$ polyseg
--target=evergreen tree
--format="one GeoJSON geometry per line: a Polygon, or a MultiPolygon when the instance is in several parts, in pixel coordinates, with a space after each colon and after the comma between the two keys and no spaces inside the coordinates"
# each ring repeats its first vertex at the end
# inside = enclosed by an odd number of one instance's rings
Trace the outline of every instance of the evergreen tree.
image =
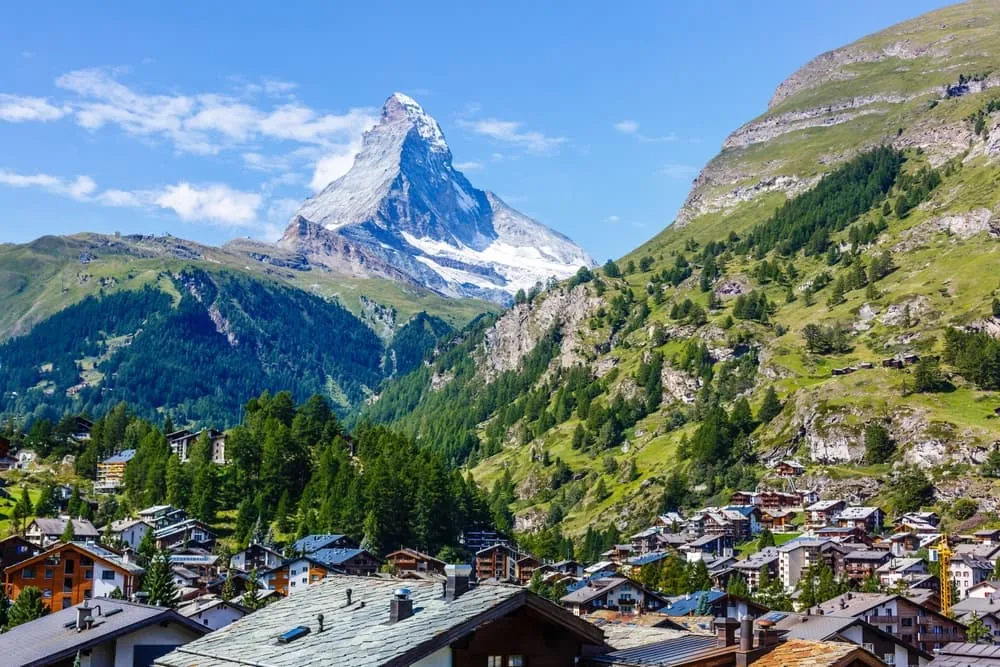
{"type": "Polygon", "coordinates": [[[192,479],[191,498],[189,509],[194,517],[206,523],[214,522],[218,499],[216,467],[212,460],[212,447],[207,431],[203,431],[192,449],[191,459],[188,465],[193,469],[192,479]]]}
{"type": "Polygon", "coordinates": [[[122,600],[124,599],[124,595],[120,587],[116,586],[112,592],[107,596],[111,599],[122,600]]]}
{"type": "Polygon", "coordinates": [[[9,629],[40,618],[48,613],[48,608],[44,605],[41,590],[33,586],[26,586],[20,593],[18,597],[10,607],[6,629],[9,629]]]}
{"type": "Polygon", "coordinates": [[[249,575],[245,590],[241,601],[242,605],[251,611],[255,611],[259,609],[263,606],[263,600],[261,599],[259,590],[260,584],[258,574],[256,569],[252,569],[249,575]]]}
{"type": "Polygon", "coordinates": [[[138,546],[137,551],[140,564],[147,567],[151,562],[156,553],[156,547],[153,535],[153,530],[147,530],[144,534],[138,546]]]}
{"type": "Polygon", "coordinates": [[[67,514],[71,517],[80,517],[82,514],[82,507],[83,503],[81,497],[80,489],[78,484],[74,483],[72,487],[72,492],[69,500],[67,504],[67,514]]]}
{"type": "Polygon", "coordinates": [[[21,490],[20,497],[14,508],[12,517],[17,525],[19,532],[23,534],[25,530],[27,519],[32,516],[33,506],[26,486],[22,486],[21,490]]]}
{"type": "Polygon", "coordinates": [[[749,598],[750,594],[746,581],[741,574],[738,573],[731,576],[727,582],[726,591],[729,595],[737,596],[745,598],[749,598]]]}
{"type": "Polygon", "coordinates": [[[988,642],[992,639],[992,634],[990,630],[984,623],[981,617],[974,611],[970,620],[966,625],[967,642],[974,643],[988,642]]]}
{"type": "Polygon", "coordinates": [[[177,592],[173,579],[169,557],[169,551],[162,549],[155,552],[146,569],[143,581],[143,589],[148,595],[148,603],[152,605],[173,608],[177,603],[177,592]]]}
{"type": "Polygon", "coordinates": [[[60,542],[67,543],[75,541],[75,531],[72,517],[66,521],[65,527],[60,537],[60,542]]]}
{"type": "Polygon", "coordinates": [[[873,421],[868,424],[865,429],[865,463],[874,464],[886,463],[892,456],[895,450],[895,444],[892,440],[887,430],[882,424],[873,421]]]}
{"type": "Polygon", "coordinates": [[[762,550],[766,548],[775,546],[775,539],[771,530],[765,527],[761,531],[758,538],[757,545],[758,550],[762,550]]]}

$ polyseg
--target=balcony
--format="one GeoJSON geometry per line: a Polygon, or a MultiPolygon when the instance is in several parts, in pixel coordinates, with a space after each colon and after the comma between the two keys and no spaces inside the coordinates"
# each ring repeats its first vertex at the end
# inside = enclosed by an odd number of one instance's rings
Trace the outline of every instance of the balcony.
{"type": "Polygon", "coordinates": [[[875,625],[880,625],[891,624],[895,625],[899,624],[899,617],[888,615],[886,616],[870,616],[866,617],[866,621],[870,624],[875,625]]]}

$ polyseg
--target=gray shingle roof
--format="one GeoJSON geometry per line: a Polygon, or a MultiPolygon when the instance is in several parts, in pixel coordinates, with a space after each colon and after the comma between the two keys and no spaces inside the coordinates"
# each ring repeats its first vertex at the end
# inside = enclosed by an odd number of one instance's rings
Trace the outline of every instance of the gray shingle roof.
{"type": "Polygon", "coordinates": [[[509,613],[527,604],[601,644],[602,633],[599,629],[519,587],[504,585],[480,585],[452,602],[444,601],[440,583],[335,575],[271,605],[158,659],[155,664],[166,667],[232,667],[238,664],[274,667],[299,667],[334,664],[340,667],[372,667],[405,657],[412,662],[421,658],[420,651],[432,651],[455,640],[451,635],[464,630],[470,631],[493,615],[509,613]],[[411,618],[389,624],[389,604],[394,590],[402,585],[410,589],[414,612],[411,618]],[[298,626],[309,626],[311,633],[286,644],[278,644],[277,637],[298,626]],[[318,614],[324,614],[324,632],[318,632],[318,614]],[[352,590],[352,605],[346,605],[348,589],[352,590]]]}
{"type": "Polygon", "coordinates": [[[320,549],[326,548],[344,538],[346,536],[339,534],[313,534],[302,538],[293,543],[292,550],[297,553],[309,554],[320,549]]]}
{"type": "Polygon", "coordinates": [[[617,651],[601,656],[591,657],[589,661],[612,664],[633,664],[670,665],[678,663],[716,647],[718,640],[713,636],[689,634],[684,636],[633,648],[617,651]]]}
{"type": "Polygon", "coordinates": [[[0,653],[3,657],[3,665],[21,665],[48,664],[62,658],[71,660],[76,651],[107,641],[141,627],[171,621],[188,628],[199,636],[209,630],[169,609],[104,598],[96,598],[88,602],[91,607],[101,606],[101,613],[91,612],[95,619],[95,624],[89,629],[78,633],[75,628],[76,606],[55,612],[34,621],[17,626],[0,635],[0,653]]]}
{"type": "MultiPolygon", "coordinates": [[[[37,518],[33,521],[42,534],[60,536],[65,529],[68,520],[63,518],[37,518]]],[[[79,538],[84,537],[93,537],[97,538],[101,535],[89,520],[81,519],[72,519],[75,537],[79,538]]]]}

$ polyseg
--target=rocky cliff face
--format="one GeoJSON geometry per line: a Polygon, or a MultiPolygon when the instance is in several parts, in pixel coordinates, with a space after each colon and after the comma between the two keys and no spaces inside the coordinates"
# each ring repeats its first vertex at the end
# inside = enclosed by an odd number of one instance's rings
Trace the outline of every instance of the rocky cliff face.
{"type": "Polygon", "coordinates": [[[303,204],[292,220],[278,245],[304,254],[310,261],[352,275],[373,275],[424,286],[448,297],[475,297],[507,303],[516,292],[550,280],[566,278],[582,266],[593,266],[593,260],[568,238],[513,210],[495,195],[475,188],[453,164],[451,151],[437,122],[410,97],[397,92],[385,102],[380,122],[364,136],[363,147],[350,171],[303,204]]]}

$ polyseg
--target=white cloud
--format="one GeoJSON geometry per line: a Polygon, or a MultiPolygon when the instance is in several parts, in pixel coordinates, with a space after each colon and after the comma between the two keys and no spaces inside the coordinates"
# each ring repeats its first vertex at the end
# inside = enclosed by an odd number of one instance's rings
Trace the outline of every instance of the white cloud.
{"type": "Polygon", "coordinates": [[[692,165],[677,163],[668,163],[658,172],[662,175],[675,179],[690,179],[697,175],[698,171],[697,167],[692,165]]]}
{"type": "Polygon", "coordinates": [[[233,225],[247,225],[254,222],[262,201],[261,194],[235,190],[226,185],[216,184],[205,186],[197,186],[184,182],[168,186],[151,198],[151,202],[159,207],[172,210],[182,219],[188,221],[207,221],[233,225]]]}
{"type": "Polygon", "coordinates": [[[614,224],[620,222],[621,220],[620,216],[616,215],[611,215],[606,218],[606,222],[614,224]]]}
{"type": "Polygon", "coordinates": [[[507,121],[490,118],[481,120],[459,120],[458,124],[476,133],[487,136],[497,141],[513,144],[531,152],[540,154],[552,152],[569,140],[564,137],[550,137],[540,132],[534,131],[522,131],[523,123],[516,121],[507,121]]]}
{"type": "Polygon", "coordinates": [[[483,163],[478,161],[469,161],[456,163],[453,166],[460,171],[469,171],[480,170],[484,168],[483,163]]]}
{"type": "Polygon", "coordinates": [[[46,99],[37,97],[28,97],[6,94],[0,94],[0,120],[11,122],[39,121],[44,122],[58,120],[69,112],[68,108],[52,106],[46,99]]]}
{"type": "Polygon", "coordinates": [[[624,120],[615,124],[614,127],[618,132],[625,134],[633,134],[637,132],[639,128],[639,124],[633,120],[624,120]]]}
{"type": "Polygon", "coordinates": [[[86,200],[97,188],[96,183],[89,176],[78,176],[74,179],[69,181],[47,174],[42,173],[27,175],[0,168],[0,184],[18,188],[40,188],[53,194],[79,200],[86,200]]]}

